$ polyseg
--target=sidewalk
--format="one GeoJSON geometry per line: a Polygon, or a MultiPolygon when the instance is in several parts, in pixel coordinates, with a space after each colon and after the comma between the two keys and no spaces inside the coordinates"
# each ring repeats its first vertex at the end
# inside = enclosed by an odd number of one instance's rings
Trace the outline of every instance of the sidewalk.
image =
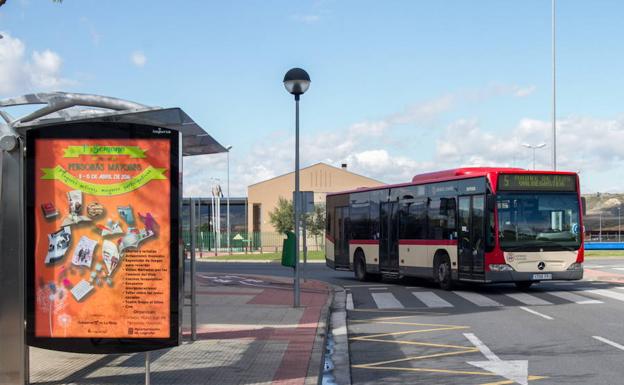
{"type": "MultiPolygon", "coordinates": [[[[318,383],[331,294],[331,290],[326,283],[310,280],[302,282],[301,307],[293,308],[292,279],[261,276],[197,273],[198,341],[190,342],[190,307],[188,298],[184,316],[184,343],[177,348],[151,352],[151,384],[208,384],[213,385],[248,384],[311,385],[318,383]]],[[[110,355],[86,355],[56,352],[31,348],[31,383],[51,385],[74,384],[144,384],[144,354],[110,355]]]]}

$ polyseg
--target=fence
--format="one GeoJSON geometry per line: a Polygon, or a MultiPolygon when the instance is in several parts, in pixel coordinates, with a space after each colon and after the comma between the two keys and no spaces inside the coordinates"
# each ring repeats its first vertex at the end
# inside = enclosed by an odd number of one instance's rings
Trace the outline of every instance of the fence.
{"type": "MultiPolygon", "coordinates": [[[[230,248],[232,252],[281,252],[283,241],[285,238],[284,234],[273,232],[230,232],[230,248]]],[[[217,239],[219,242],[218,252],[228,252],[227,232],[222,232],[218,234],[211,232],[198,231],[197,236],[197,249],[201,252],[216,252],[217,239]]],[[[323,250],[324,246],[324,236],[319,236],[316,238],[308,236],[307,245],[309,251],[319,250],[323,250]]],[[[183,230],[182,234],[185,247],[190,246],[191,230],[183,230]]]]}

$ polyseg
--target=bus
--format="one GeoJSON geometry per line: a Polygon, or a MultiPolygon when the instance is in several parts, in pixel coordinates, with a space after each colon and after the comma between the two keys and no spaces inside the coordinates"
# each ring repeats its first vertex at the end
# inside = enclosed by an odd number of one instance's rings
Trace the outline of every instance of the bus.
{"type": "Polygon", "coordinates": [[[532,171],[516,168],[468,167],[415,175],[411,182],[328,194],[326,200],[326,263],[330,268],[352,270],[356,278],[362,281],[387,276],[396,278],[409,276],[434,279],[442,289],[450,290],[455,282],[493,283],[512,282],[524,290],[537,282],[549,280],[582,280],[584,255],[582,215],[585,205],[580,195],[578,174],[572,172],[532,171]]]}

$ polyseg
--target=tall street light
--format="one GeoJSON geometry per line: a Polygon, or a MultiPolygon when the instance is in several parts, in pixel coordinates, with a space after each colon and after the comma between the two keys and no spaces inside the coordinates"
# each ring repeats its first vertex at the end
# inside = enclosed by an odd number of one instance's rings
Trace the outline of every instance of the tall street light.
{"type": "Polygon", "coordinates": [[[556,30],[556,0],[551,0],[552,12],[551,34],[552,52],[552,142],[552,164],[553,170],[557,171],[556,150],[556,34],[555,36],[556,30]]]}
{"type": "Polygon", "coordinates": [[[230,150],[232,149],[232,145],[226,147],[227,153],[227,207],[226,212],[227,216],[226,220],[227,232],[227,248],[229,253],[231,253],[230,242],[230,161],[229,163],[230,157],[230,150]]]}
{"type": "Polygon", "coordinates": [[[545,147],[545,143],[541,143],[537,145],[532,145],[525,143],[523,143],[522,146],[533,150],[533,170],[535,170],[535,153],[536,149],[539,149],[545,147]]]}
{"type": "Polygon", "coordinates": [[[300,179],[299,158],[299,104],[300,96],[306,92],[310,85],[310,78],[307,72],[300,68],[292,68],[285,74],[283,82],[286,90],[294,96],[296,108],[296,131],[295,135],[296,139],[295,144],[295,184],[294,207],[295,256],[294,299],[294,307],[300,306],[300,290],[299,253],[299,238],[300,198],[300,187],[299,183],[300,179]]]}

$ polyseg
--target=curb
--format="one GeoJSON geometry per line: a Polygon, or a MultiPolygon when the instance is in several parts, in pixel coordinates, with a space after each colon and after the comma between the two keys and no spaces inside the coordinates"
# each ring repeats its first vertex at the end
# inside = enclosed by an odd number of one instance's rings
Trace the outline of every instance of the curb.
{"type": "Polygon", "coordinates": [[[333,375],[335,379],[335,383],[341,385],[351,385],[350,361],[348,337],[346,302],[346,291],[341,287],[335,291],[334,300],[332,307],[331,322],[331,329],[333,338],[335,343],[332,358],[334,365],[333,375]]]}
{"type": "Polygon", "coordinates": [[[331,312],[330,310],[334,297],[333,293],[334,289],[333,285],[324,282],[331,290],[321,312],[311,353],[306,378],[304,382],[305,385],[320,385],[322,381],[325,353],[325,348],[331,312]]]}

